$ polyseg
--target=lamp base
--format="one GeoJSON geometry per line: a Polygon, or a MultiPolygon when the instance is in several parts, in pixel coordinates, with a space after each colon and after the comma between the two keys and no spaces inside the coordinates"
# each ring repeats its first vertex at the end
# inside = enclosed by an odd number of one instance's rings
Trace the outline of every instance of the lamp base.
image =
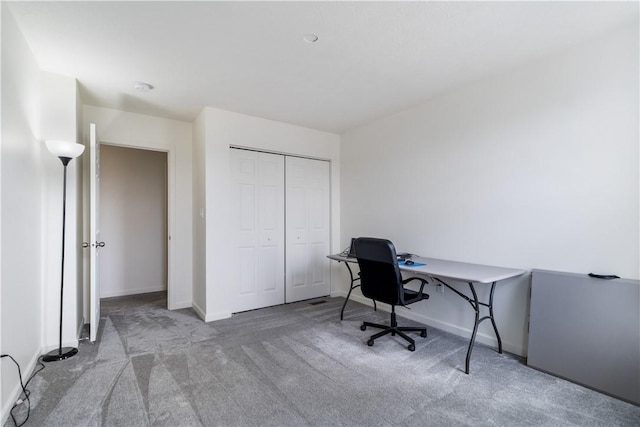
{"type": "Polygon", "coordinates": [[[43,355],[43,362],[49,362],[58,361],[67,359],[77,354],[79,349],[71,347],[65,347],[61,349],[56,349],[49,352],[43,355]]]}

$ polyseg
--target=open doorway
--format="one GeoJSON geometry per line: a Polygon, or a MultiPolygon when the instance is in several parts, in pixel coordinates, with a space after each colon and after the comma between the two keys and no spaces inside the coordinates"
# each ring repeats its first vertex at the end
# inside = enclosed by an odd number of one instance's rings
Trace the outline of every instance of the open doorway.
{"type": "Polygon", "coordinates": [[[100,298],[110,298],[141,294],[158,293],[164,296],[164,306],[167,307],[168,273],[168,195],[167,156],[166,152],[101,144],[100,153],[100,226],[101,238],[105,243],[105,247],[101,249],[99,275],[100,298]]]}

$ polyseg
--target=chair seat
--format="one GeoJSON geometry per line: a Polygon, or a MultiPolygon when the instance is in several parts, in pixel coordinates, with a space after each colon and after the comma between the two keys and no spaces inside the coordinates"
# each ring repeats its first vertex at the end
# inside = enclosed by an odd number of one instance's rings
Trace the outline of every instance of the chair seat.
{"type": "Polygon", "coordinates": [[[409,289],[404,288],[404,299],[405,305],[410,304],[411,304],[418,301],[423,300],[429,299],[429,295],[425,293],[424,292],[421,296],[419,292],[409,289]]]}

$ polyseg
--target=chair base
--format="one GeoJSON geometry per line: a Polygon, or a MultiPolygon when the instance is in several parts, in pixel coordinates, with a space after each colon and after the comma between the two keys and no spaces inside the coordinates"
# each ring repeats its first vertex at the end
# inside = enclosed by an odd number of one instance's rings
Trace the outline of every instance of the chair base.
{"type": "Polygon", "coordinates": [[[367,342],[368,346],[373,346],[374,340],[388,334],[393,336],[398,335],[410,343],[407,348],[411,351],[415,351],[415,340],[403,332],[420,332],[420,336],[424,338],[427,336],[426,327],[401,327],[397,326],[396,316],[394,308],[392,306],[391,321],[391,325],[383,325],[364,321],[360,328],[364,332],[368,326],[383,330],[371,336],[367,342]]]}

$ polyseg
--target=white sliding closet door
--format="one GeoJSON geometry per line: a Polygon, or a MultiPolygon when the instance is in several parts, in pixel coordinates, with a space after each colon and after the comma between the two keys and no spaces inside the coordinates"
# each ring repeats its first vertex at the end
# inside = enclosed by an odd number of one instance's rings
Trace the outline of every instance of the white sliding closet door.
{"type": "Polygon", "coordinates": [[[326,257],[330,252],[330,162],[286,156],[286,302],[290,302],[330,295],[330,286],[329,261],[326,257]]]}
{"type": "Polygon", "coordinates": [[[285,233],[284,166],[284,156],[230,148],[232,176],[232,200],[233,232],[234,240],[231,247],[234,252],[231,257],[232,271],[236,272],[236,278],[231,284],[234,303],[233,311],[237,312],[284,303],[284,281],[285,233]]]}

